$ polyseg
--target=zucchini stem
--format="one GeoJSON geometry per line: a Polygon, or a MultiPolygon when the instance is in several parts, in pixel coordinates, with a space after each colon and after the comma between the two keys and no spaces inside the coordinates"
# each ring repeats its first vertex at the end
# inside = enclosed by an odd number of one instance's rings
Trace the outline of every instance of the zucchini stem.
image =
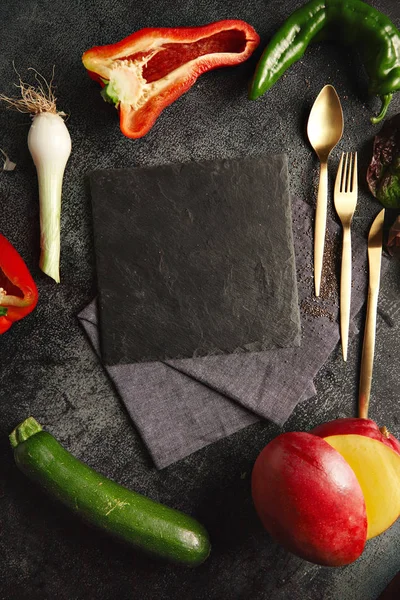
{"type": "Polygon", "coordinates": [[[41,426],[33,417],[29,417],[26,419],[15,428],[9,436],[9,438],[12,448],[16,448],[17,446],[25,441],[32,436],[43,430],[41,426]]]}

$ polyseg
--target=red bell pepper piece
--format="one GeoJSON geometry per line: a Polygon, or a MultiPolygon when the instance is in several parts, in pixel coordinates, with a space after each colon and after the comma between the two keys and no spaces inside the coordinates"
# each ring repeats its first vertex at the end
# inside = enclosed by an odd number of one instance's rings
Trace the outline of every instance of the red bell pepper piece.
{"type": "Polygon", "coordinates": [[[239,64],[249,58],[259,43],[259,36],[249,24],[240,20],[224,20],[204,26],[185,28],[148,28],[140,30],[119,42],[111,45],[93,47],[83,54],[82,60],[91,77],[100,83],[103,88],[103,98],[115,104],[119,111],[121,132],[129,138],[140,138],[148,132],[164,108],[172,103],[190,88],[201,74],[215,68],[239,64]]]}
{"type": "Polygon", "coordinates": [[[5,237],[0,234],[0,335],[8,330],[14,322],[20,320],[32,311],[37,304],[38,298],[38,292],[35,284],[25,263],[17,251],[5,237]]]}

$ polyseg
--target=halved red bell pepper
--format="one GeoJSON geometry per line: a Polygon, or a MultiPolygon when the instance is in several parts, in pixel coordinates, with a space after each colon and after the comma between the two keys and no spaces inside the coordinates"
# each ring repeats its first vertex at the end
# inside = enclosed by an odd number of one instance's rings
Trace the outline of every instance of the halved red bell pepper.
{"type": "Polygon", "coordinates": [[[83,54],[82,60],[91,77],[102,85],[104,99],[115,104],[119,110],[121,131],[129,138],[140,138],[148,132],[162,111],[190,88],[202,73],[216,68],[238,64],[249,58],[259,43],[259,36],[249,24],[240,20],[224,20],[204,26],[185,28],[149,28],[140,30],[119,42],[111,45],[93,47],[83,54]]]}
{"type": "Polygon", "coordinates": [[[20,320],[32,311],[38,303],[38,292],[35,284],[25,263],[20,255],[8,240],[0,234],[0,335],[8,330],[14,322],[20,320]]]}

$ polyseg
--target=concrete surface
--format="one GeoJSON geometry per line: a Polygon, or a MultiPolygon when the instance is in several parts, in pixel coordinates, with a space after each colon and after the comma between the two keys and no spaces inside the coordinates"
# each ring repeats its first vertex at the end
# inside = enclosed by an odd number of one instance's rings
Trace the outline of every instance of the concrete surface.
{"type": "MultiPolygon", "coordinates": [[[[367,79],[354,52],[335,45],[316,46],[266,95],[256,103],[246,100],[246,87],[265,42],[293,9],[302,3],[297,1],[179,0],[172,5],[166,2],[88,1],[3,0],[0,7],[0,92],[15,94],[13,61],[22,78],[32,80],[31,66],[49,78],[54,64],[59,107],[67,113],[74,148],[65,176],[62,227],[61,285],[54,284],[37,268],[39,239],[36,173],[26,145],[29,117],[2,109],[0,113],[0,144],[18,164],[15,173],[0,173],[0,231],[12,241],[24,257],[38,285],[41,300],[35,312],[0,338],[0,598],[4,600],[170,599],[375,600],[400,567],[400,521],[380,537],[370,542],[359,561],[342,569],[323,568],[297,559],[272,542],[256,520],[249,492],[251,467],[261,448],[281,430],[269,423],[258,423],[158,473],[77,323],[76,314],[96,294],[90,203],[85,175],[94,168],[148,165],[280,151],[288,152],[292,191],[313,203],[319,166],[305,138],[305,124],[313,100],[326,82],[334,84],[341,98],[346,122],[344,137],[332,156],[331,179],[341,150],[358,150],[360,161],[360,198],[354,226],[364,237],[379,206],[368,193],[364,180],[375,130],[368,118],[380,103],[366,96],[367,79]],[[32,485],[15,467],[7,436],[15,425],[32,414],[75,455],[108,476],[155,499],[195,515],[209,529],[214,549],[208,561],[195,571],[150,560],[86,526],[32,485]],[[192,90],[165,111],[149,134],[140,141],[127,140],[119,131],[116,110],[105,104],[80,63],[81,53],[90,46],[114,42],[144,26],[198,25],[224,18],[242,18],[252,24],[262,37],[262,45],[253,58],[240,66],[203,75],[192,90]]],[[[373,389],[370,416],[400,436],[399,392],[400,264],[393,261],[381,286],[373,389]]],[[[323,421],[355,414],[361,339],[358,335],[351,344],[348,363],[344,365],[338,348],[316,378],[317,396],[299,406],[283,430],[306,430],[323,421]]],[[[372,1],[400,26],[400,12],[397,0],[372,1]]],[[[400,110],[400,94],[390,106],[390,115],[400,110]]]]}

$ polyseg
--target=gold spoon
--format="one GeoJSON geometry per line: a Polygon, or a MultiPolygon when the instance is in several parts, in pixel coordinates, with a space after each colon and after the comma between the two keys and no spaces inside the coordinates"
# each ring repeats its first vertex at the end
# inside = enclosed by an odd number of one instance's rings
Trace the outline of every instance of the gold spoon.
{"type": "Polygon", "coordinates": [[[315,151],[320,161],[320,175],[317,199],[314,238],[314,275],[315,295],[319,297],[320,289],[323,259],[327,211],[328,168],[328,157],[343,135],[343,113],[339,98],[333,85],[326,85],[319,94],[314,103],[309,116],[307,128],[307,134],[311,145],[315,151]]]}

